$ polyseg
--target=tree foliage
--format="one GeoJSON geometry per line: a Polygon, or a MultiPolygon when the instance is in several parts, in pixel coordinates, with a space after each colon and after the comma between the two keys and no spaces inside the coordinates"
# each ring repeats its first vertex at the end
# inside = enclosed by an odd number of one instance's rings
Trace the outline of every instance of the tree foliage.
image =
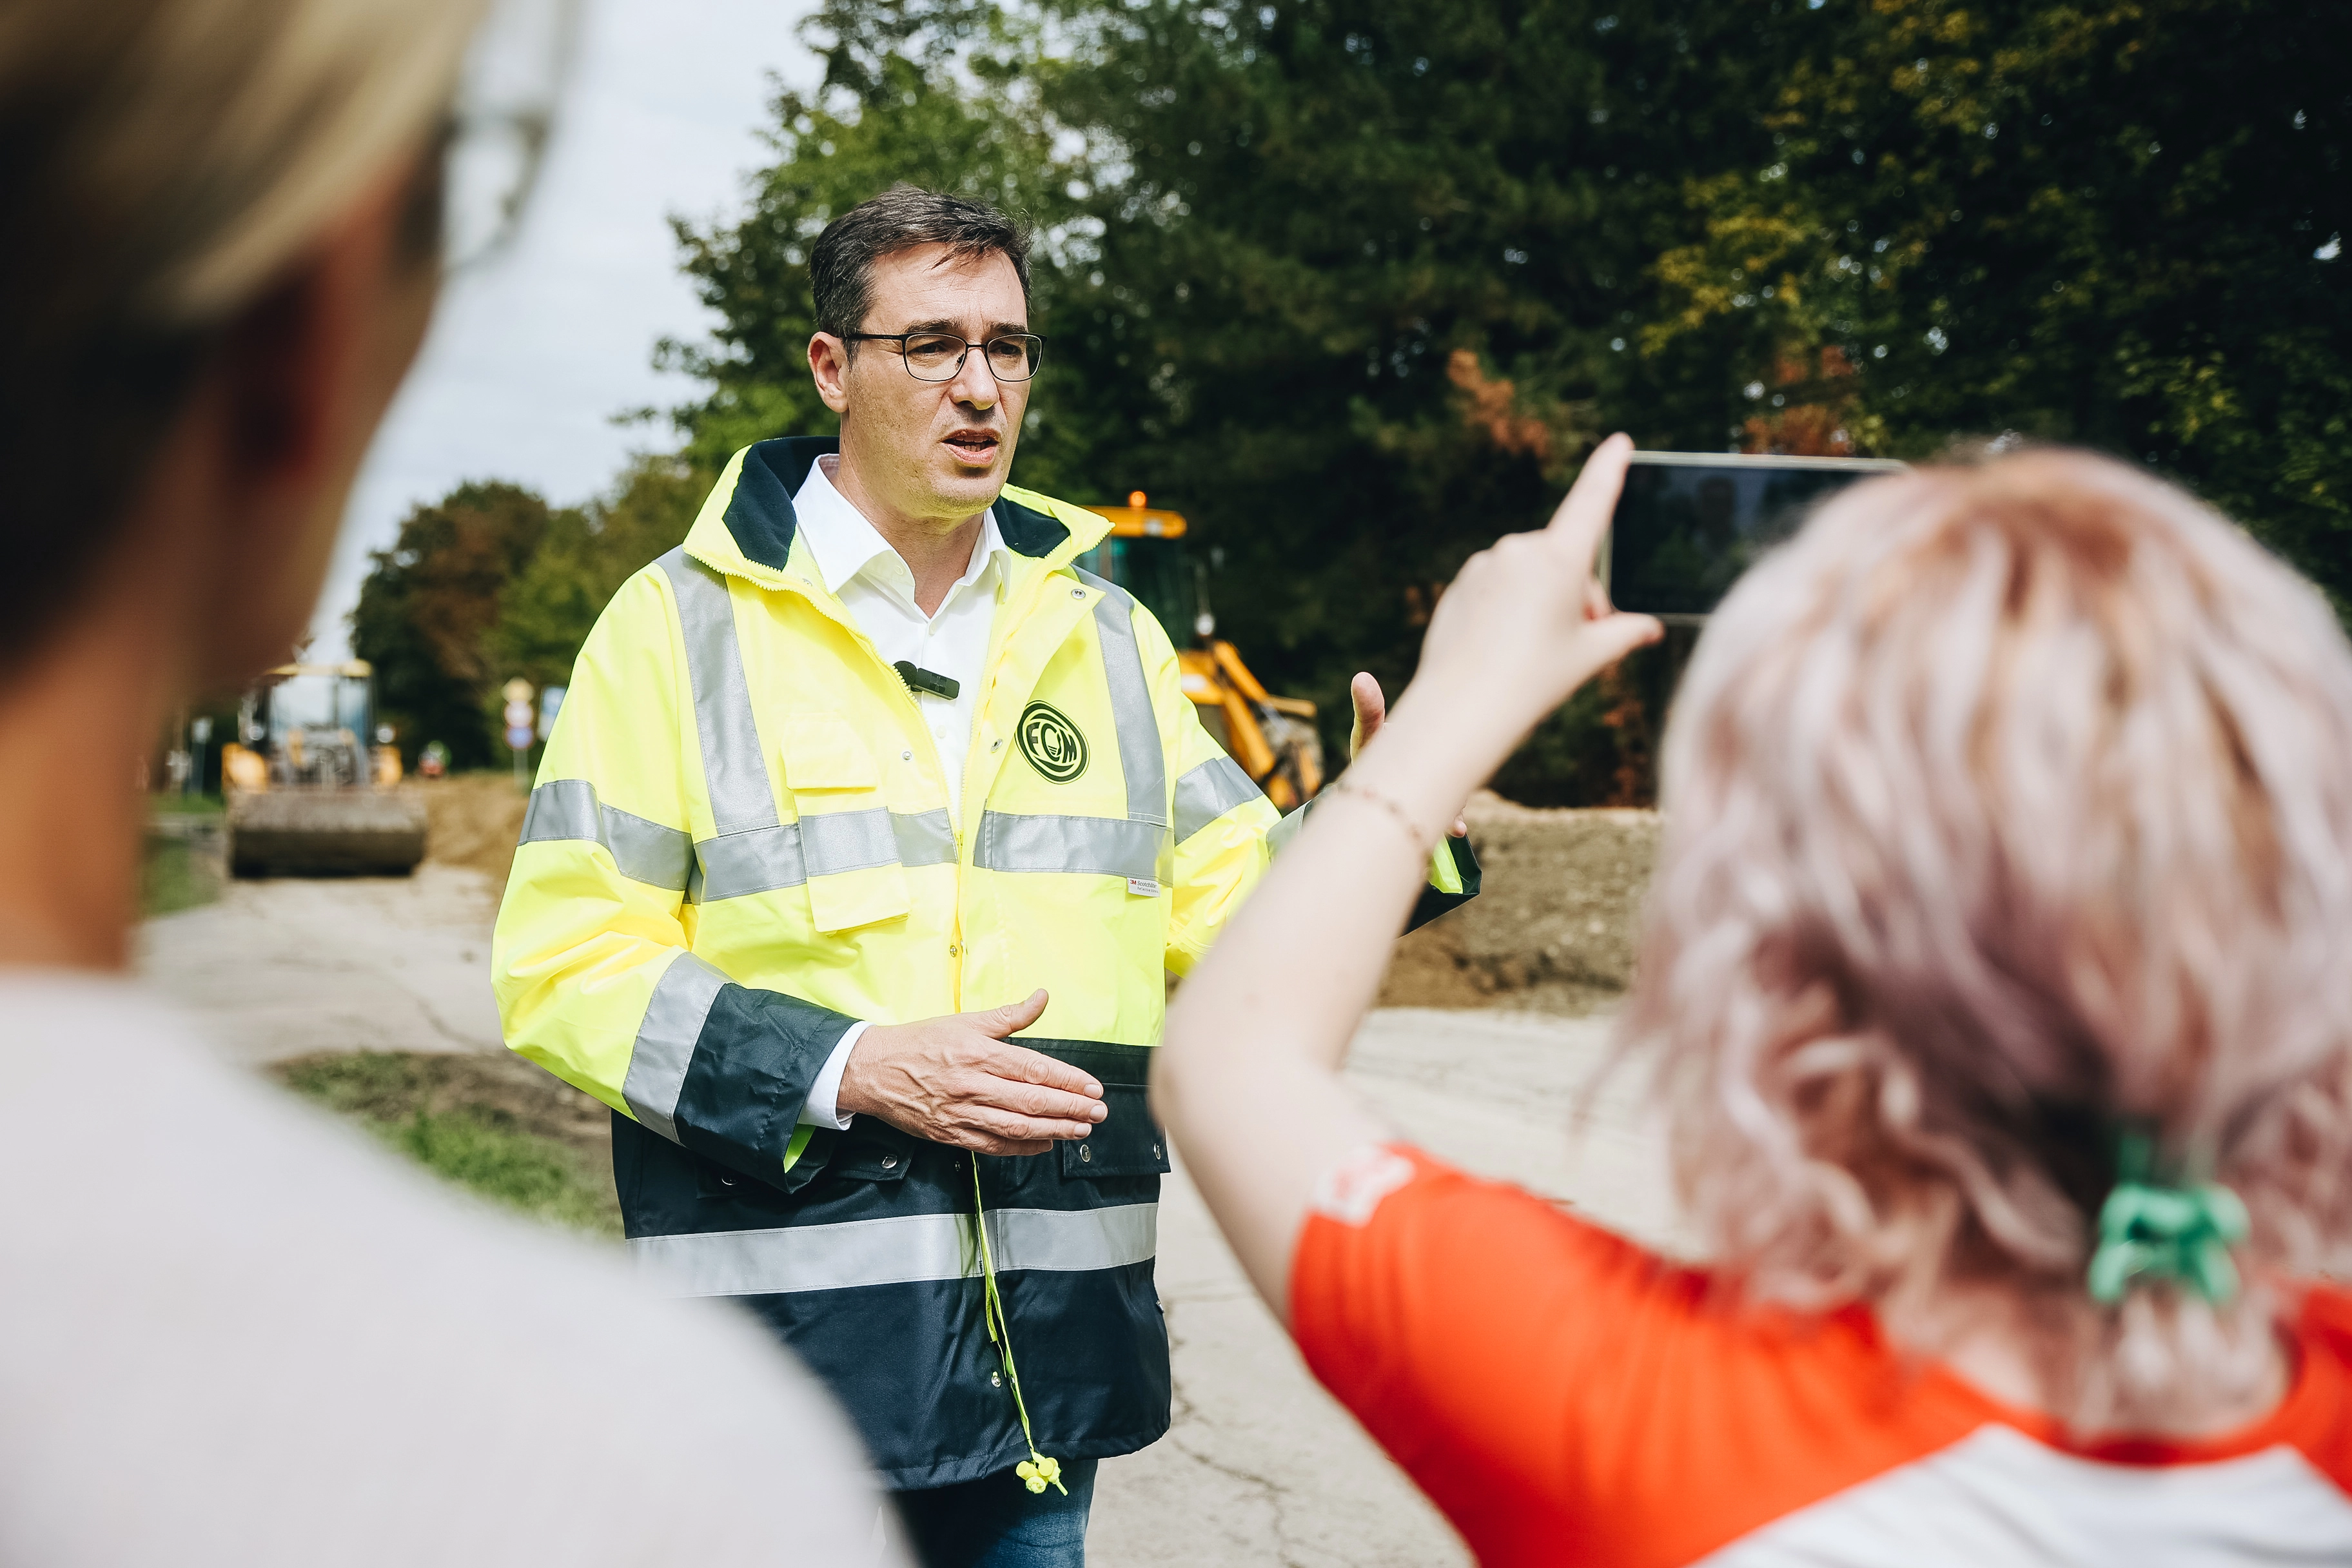
{"type": "MultiPolygon", "coordinates": [[[[777,94],[767,167],[739,219],[678,230],[686,268],[719,319],[711,341],[660,349],[709,390],[675,416],[698,471],[752,439],[834,427],[808,384],[806,247],[833,216],[899,179],[997,201],[1035,226],[1035,320],[1049,343],[1015,467],[1019,481],[1083,502],[1142,489],[1192,517],[1223,626],[1272,685],[1318,699],[1338,745],[1353,670],[1405,679],[1433,598],[1469,552],[1544,516],[1599,434],[1623,427],[1646,447],[1932,454],[1956,439],[2012,432],[2122,453],[2200,489],[2347,605],[2352,596],[2352,291],[2341,256],[2352,91],[2322,9],[2286,0],[827,0],[804,26],[826,69],[818,90],[777,94]]],[[[1643,657],[1549,723],[1503,776],[1523,800],[1635,801],[1645,790],[1673,650],[1643,657]]],[[[624,548],[595,509],[553,521],[484,647],[507,665],[553,679],[625,559],[671,525],[624,548]]]]}
{"type": "Polygon", "coordinates": [[[351,621],[354,653],[374,664],[379,716],[394,725],[405,753],[436,739],[447,746],[457,766],[479,766],[490,762],[492,736],[479,717],[483,693],[496,683],[484,641],[497,621],[508,585],[525,568],[550,528],[552,513],[541,497],[511,483],[482,482],[463,484],[437,501],[415,507],[404,521],[391,550],[374,552],[351,621]]]}
{"type": "MultiPolygon", "coordinates": [[[[2313,9],[2284,0],[828,0],[806,29],[828,66],[822,90],[778,98],[775,161],[743,221],[680,236],[721,327],[712,352],[670,351],[714,388],[679,420],[706,461],[751,437],[831,427],[806,385],[805,245],[832,215],[899,177],[1000,200],[1040,226],[1036,319],[1050,342],[1016,477],[1081,500],[1141,489],[1186,512],[1227,564],[1214,585],[1221,618],[1265,676],[1322,701],[1336,725],[1352,670],[1406,677],[1433,595],[1471,550],[1541,517],[1599,433],[1626,427],[1645,446],[1930,454],[1958,437],[2014,432],[2124,452],[2202,489],[2340,597],[2352,595],[2351,299],[2339,264],[2348,89],[2313,9]]],[[[1514,765],[1527,794],[1618,799],[1655,725],[1596,698],[1514,765]]],[[[1633,671],[1629,692],[1659,689],[1657,672],[1633,671]]]]}
{"type": "Polygon", "coordinates": [[[457,767],[482,766],[504,759],[499,687],[518,675],[536,686],[568,685],[573,662],[595,619],[622,582],[684,538],[712,477],[681,458],[646,458],[634,464],[607,494],[583,508],[551,508],[535,493],[507,483],[467,483],[408,515],[392,549],[375,553],[352,619],[353,651],[375,666],[379,705],[409,757],[432,740],[443,742],[457,767]]]}
{"type": "Polygon", "coordinates": [[[1787,370],[1828,362],[1863,369],[1837,390],[1870,445],[1903,456],[1930,453],[1957,432],[2011,431],[2126,454],[2182,479],[2238,517],[2346,603],[2352,585],[2352,278],[2335,258],[2352,208],[2345,155],[2350,108],[2340,39],[2330,48],[2319,8],[2242,0],[2147,0],[2060,6],[2017,0],[1876,0],[1865,6],[1800,13],[1757,34],[1772,85],[1755,109],[1773,144],[1761,167],[1686,179],[1684,193],[1703,232],[1658,258],[1671,309],[1644,328],[1643,346],[1657,352],[1686,334],[1737,322],[1748,365],[1771,361],[1791,403],[1819,384],[1787,370]]]}
{"type": "Polygon", "coordinates": [[[540,687],[568,684],[573,662],[598,615],[629,576],[682,541],[711,481],[711,474],[674,457],[640,459],[608,495],[582,509],[555,511],[537,549],[511,584],[482,640],[486,667],[499,683],[517,675],[540,687]]]}

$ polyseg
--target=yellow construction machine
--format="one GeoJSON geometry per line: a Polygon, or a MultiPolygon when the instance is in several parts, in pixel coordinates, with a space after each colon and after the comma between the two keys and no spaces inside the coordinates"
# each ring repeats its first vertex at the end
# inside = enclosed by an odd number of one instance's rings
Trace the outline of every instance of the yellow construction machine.
{"type": "Polygon", "coordinates": [[[341,664],[289,664],[272,670],[247,694],[241,706],[237,741],[222,747],[222,782],[227,803],[228,861],[232,874],[241,877],[315,874],[407,874],[424,858],[426,821],[423,801],[399,788],[403,771],[390,731],[374,728],[372,666],[354,660],[341,664]]]}
{"type": "Polygon", "coordinates": [[[1214,739],[1265,790],[1275,805],[1286,811],[1314,795],[1323,784],[1324,769],[1313,701],[1270,694],[1249,669],[1232,642],[1218,638],[1206,589],[1206,566],[1192,558],[1185,543],[1186,521],[1179,513],[1148,507],[1144,492],[1130,492],[1128,506],[1090,508],[1111,522],[1111,531],[1095,549],[1079,557],[1077,564],[1127,590],[1144,605],[1179,643],[1183,689],[1214,739]],[[1192,646],[1181,646],[1189,632],[1192,646]]]}

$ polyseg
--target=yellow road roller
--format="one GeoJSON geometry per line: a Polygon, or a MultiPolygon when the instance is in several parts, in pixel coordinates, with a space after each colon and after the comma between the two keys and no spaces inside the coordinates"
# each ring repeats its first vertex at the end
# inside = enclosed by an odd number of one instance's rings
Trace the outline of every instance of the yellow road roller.
{"type": "Polygon", "coordinates": [[[226,803],[227,861],[232,875],[244,878],[296,875],[407,875],[425,856],[426,827],[425,805],[412,791],[403,789],[400,760],[389,731],[375,729],[372,667],[363,660],[336,664],[289,664],[269,671],[242,700],[237,741],[223,746],[222,778],[226,803]]]}

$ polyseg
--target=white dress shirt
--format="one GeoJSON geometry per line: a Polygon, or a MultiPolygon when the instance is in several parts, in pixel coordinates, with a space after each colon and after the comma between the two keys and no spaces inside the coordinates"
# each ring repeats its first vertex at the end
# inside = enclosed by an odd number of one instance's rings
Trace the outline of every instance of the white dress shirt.
{"type": "MultiPolygon", "coordinates": [[[[1006,576],[999,559],[1008,551],[992,511],[985,513],[970,564],[933,614],[926,615],[916,603],[914,575],[905,561],[831,481],[840,458],[828,454],[819,458],[793,500],[796,525],[824,583],[889,664],[904,660],[958,683],[955,700],[916,692],[946,784],[951,816],[961,822],[961,795],[992,624],[1006,576]]],[[[804,1124],[839,1129],[848,1124],[837,1112],[837,1090],[848,1056],[868,1025],[860,1021],[845,1033],[813,1085],[799,1119],[804,1124]]]]}

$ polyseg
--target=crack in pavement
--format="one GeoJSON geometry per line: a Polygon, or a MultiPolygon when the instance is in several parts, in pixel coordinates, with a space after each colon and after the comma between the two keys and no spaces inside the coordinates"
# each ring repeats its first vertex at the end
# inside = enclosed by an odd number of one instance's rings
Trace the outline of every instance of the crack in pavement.
{"type": "Polygon", "coordinates": [[[1290,1489],[1268,1477],[1202,1451],[1191,1440],[1193,1432],[1218,1433],[1218,1424],[1206,1416],[1187,1388],[1187,1378],[1173,1370],[1177,1352],[1188,1344],[1172,1310],[1166,1311],[1171,1353],[1171,1401],[1173,1419],[1167,1441],[1194,1464],[1261,1491],[1271,1515],[1276,1545],[1282,1568],[1313,1568],[1292,1551],[1294,1540],[1289,1519],[1290,1489]]]}

